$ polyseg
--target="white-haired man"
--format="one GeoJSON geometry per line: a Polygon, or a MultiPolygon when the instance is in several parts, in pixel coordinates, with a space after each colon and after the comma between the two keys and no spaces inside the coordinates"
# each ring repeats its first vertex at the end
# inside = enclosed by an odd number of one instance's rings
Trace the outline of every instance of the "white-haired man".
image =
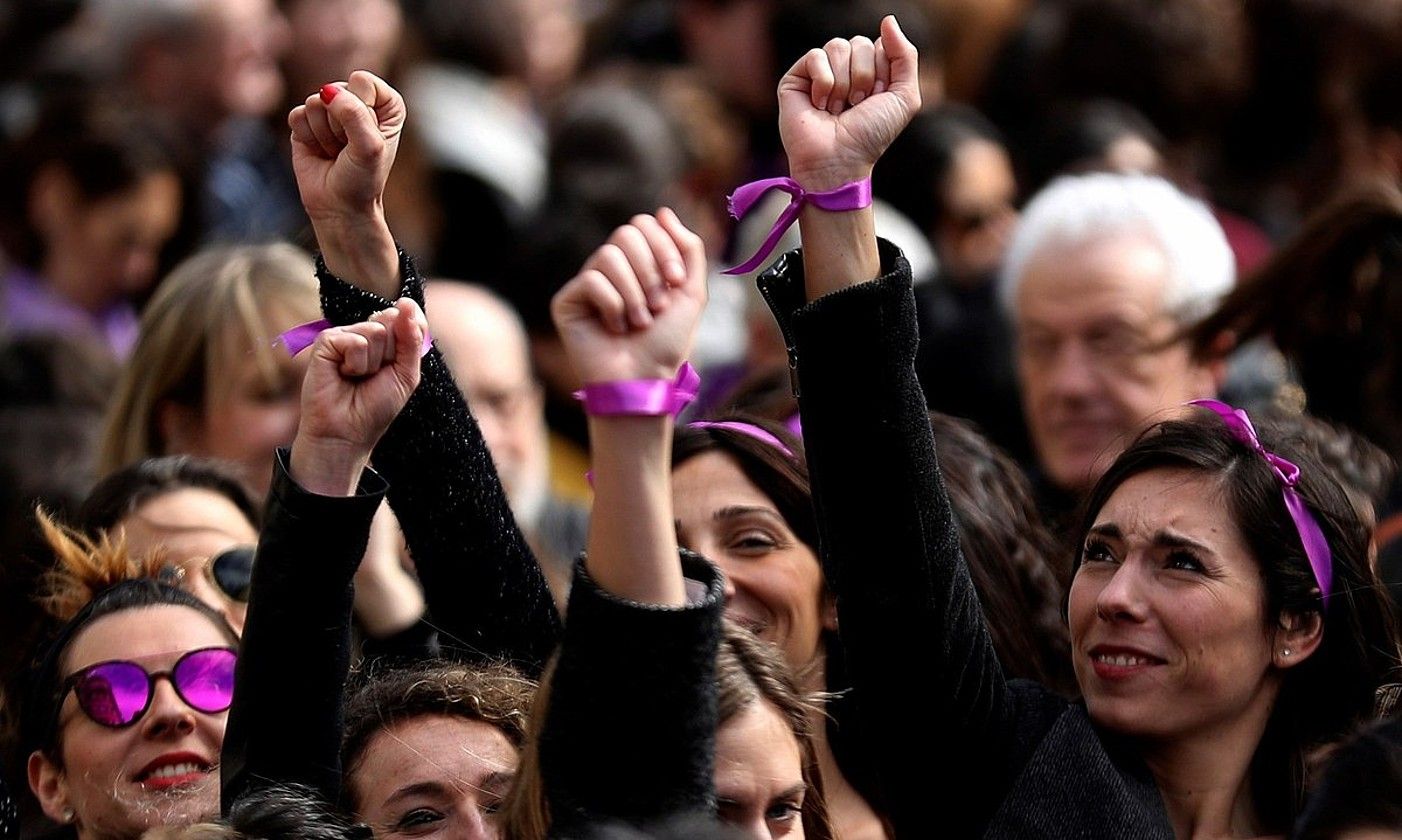
{"type": "Polygon", "coordinates": [[[1179,337],[1183,328],[1207,314],[1234,283],[1234,260],[1224,234],[1208,208],[1157,177],[1100,173],[1060,178],[1031,199],[1013,235],[1004,266],[1000,293],[1017,335],[1016,355],[1025,416],[1042,475],[1052,487],[1075,496],[1085,491],[1144,426],[1167,417],[1187,400],[1216,396],[1226,371],[1223,357],[1197,358],[1179,337]]]}

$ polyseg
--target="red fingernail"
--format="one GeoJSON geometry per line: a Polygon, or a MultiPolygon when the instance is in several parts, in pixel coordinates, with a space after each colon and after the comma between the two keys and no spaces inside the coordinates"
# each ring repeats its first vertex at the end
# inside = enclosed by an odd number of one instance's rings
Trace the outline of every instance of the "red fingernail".
{"type": "Polygon", "coordinates": [[[340,88],[333,84],[324,84],[320,89],[320,97],[323,103],[329,105],[339,92],[340,88]]]}

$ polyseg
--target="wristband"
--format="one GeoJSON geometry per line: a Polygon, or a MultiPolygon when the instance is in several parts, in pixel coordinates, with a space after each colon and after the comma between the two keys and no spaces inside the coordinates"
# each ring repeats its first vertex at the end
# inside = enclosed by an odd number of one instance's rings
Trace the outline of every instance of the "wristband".
{"type": "Polygon", "coordinates": [[[580,390],[574,393],[574,397],[582,402],[586,414],[593,416],[670,416],[674,418],[697,397],[700,383],[700,376],[689,362],[684,362],[674,380],[654,379],[625,380],[587,384],[580,390]]]}
{"type": "Polygon", "coordinates": [[[792,178],[782,177],[755,181],[738,187],[729,199],[729,213],[737,220],[746,216],[760,198],[770,190],[778,190],[792,195],[791,201],[775,222],[759,250],[745,262],[723,272],[727,275],[736,275],[749,273],[762,264],[774,249],[785,232],[797,219],[803,207],[809,204],[824,210],[837,212],[862,209],[872,205],[872,187],[870,178],[849,182],[831,190],[814,192],[806,191],[792,178]]]}

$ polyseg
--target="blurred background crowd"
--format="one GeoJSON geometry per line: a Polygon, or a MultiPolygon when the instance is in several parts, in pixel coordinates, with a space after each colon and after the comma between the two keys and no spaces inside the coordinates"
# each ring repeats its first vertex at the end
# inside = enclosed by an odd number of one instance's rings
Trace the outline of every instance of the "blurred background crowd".
{"type": "MultiPolygon", "coordinates": [[[[1044,514],[1064,518],[1096,467],[1079,463],[1059,434],[1075,422],[1141,424],[1167,396],[1144,365],[1149,338],[1082,323],[1075,340],[1035,332],[1065,315],[1028,309],[1063,299],[1031,290],[1037,247],[1015,248],[1027,201],[1060,175],[1099,172],[1157,174],[1207,206],[1229,249],[1207,307],[1172,312],[1162,343],[1185,342],[1190,359],[1227,358],[1213,390],[1238,406],[1327,420],[1320,445],[1374,519],[1385,578],[1402,580],[1388,544],[1402,531],[1402,496],[1392,470],[1402,439],[1402,0],[174,0],[12,0],[0,6],[0,522],[1,670],[12,671],[41,620],[30,596],[49,559],[32,518],[36,502],[73,522],[99,478],[147,456],[185,454],[221,459],[239,484],[192,535],[148,509],[138,520],[169,548],[176,536],[253,543],[258,510],[234,503],[267,492],[273,448],[289,444],[296,429],[302,364],[272,346],[279,332],[319,316],[310,233],[292,172],[286,114],[327,82],[367,68],[402,90],[412,113],[383,208],[394,234],[428,276],[430,326],[483,429],[514,510],[560,581],[584,540],[587,499],[584,417],[570,395],[577,387],[549,319],[548,301],[618,224],[667,204],[706,241],[714,275],[695,360],[705,383],[698,415],[737,405],[783,420],[789,375],[784,343],[748,278],[718,274],[753,251],[774,216],[733,223],[724,197],[741,182],[787,173],[776,125],[775,82],[807,48],[842,34],[875,33],[882,14],[895,13],[920,51],[925,108],[875,171],[879,231],[912,259],[923,334],[918,370],[933,409],[973,421],[1031,475],[1044,514]],[[1022,295],[1000,302],[999,278],[1016,260],[1022,295]]],[[[1077,273],[1129,271],[1136,253],[1108,247],[1061,262],[1077,273]]],[[[1185,264],[1210,258],[1192,244],[1167,258],[1185,264]]],[[[402,551],[384,528],[391,566],[402,551]]],[[[385,582],[385,598],[414,599],[385,582]]],[[[223,548],[189,547],[203,558],[223,548]]]]}

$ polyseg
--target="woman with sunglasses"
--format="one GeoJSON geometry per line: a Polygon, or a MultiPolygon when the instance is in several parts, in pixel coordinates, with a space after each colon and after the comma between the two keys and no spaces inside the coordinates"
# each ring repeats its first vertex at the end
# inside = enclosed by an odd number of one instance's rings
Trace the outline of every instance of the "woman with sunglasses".
{"type": "MultiPolygon", "coordinates": [[[[222,615],[185,591],[154,579],[125,580],[101,591],[62,627],[39,655],[21,717],[22,746],[29,751],[28,781],[46,816],[66,827],[65,835],[81,838],[136,838],[152,826],[189,824],[218,814],[219,758],[233,685],[238,637],[222,615]]],[[[111,550],[50,529],[49,540],[59,554],[111,550]]]]}
{"type": "MultiPolygon", "coordinates": [[[[781,258],[759,281],[790,344],[825,557],[855,684],[853,692],[898,837],[928,836],[933,812],[950,837],[1238,837],[1287,832],[1304,799],[1304,767],[1311,750],[1340,736],[1371,714],[1375,689],[1398,664],[1398,644],[1383,595],[1368,565],[1368,530],[1325,467],[1282,435],[1254,429],[1243,413],[1213,402],[1145,433],[1115,461],[1088,497],[1068,601],[1073,666],[1084,703],[1068,703],[1037,684],[1005,678],[960,550],[913,364],[916,342],[909,265],[895,248],[877,241],[869,212],[858,200],[838,210],[800,209],[804,251],[781,258]],[[912,643],[926,654],[910,663],[912,643]]],[[[878,48],[865,38],[831,42],[801,59],[780,82],[780,127],[794,181],[810,194],[864,184],[878,158],[919,108],[915,53],[888,17],[878,48]]]]}

